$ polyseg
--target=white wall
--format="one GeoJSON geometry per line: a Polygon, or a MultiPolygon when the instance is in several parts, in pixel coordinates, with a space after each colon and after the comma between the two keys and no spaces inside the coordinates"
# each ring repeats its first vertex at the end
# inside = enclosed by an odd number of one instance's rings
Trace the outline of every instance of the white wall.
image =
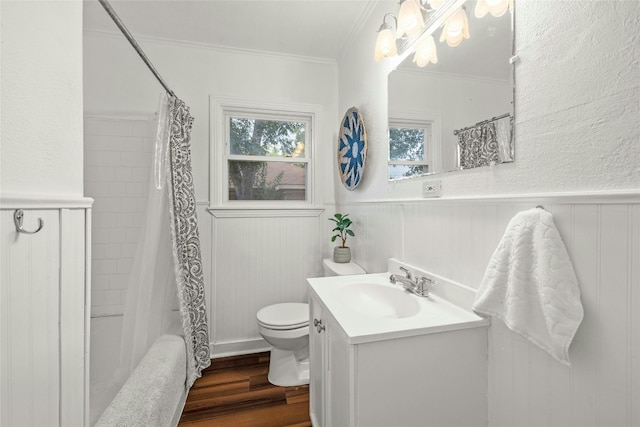
{"type": "MultiPolygon", "coordinates": [[[[640,132],[638,93],[640,89],[640,71],[637,54],[639,43],[636,33],[640,3],[633,1],[591,1],[578,4],[570,1],[550,2],[521,0],[516,2],[516,52],[521,59],[516,68],[516,163],[491,168],[441,175],[444,196],[638,188],[640,180],[640,152],[637,148],[640,132]]],[[[340,58],[339,110],[343,112],[354,104],[363,111],[369,135],[369,153],[365,175],[359,189],[350,193],[336,183],[338,200],[421,197],[421,180],[388,185],[384,172],[386,165],[387,74],[392,62],[375,63],[373,56],[376,32],[385,12],[396,12],[395,2],[381,1],[372,13],[359,36],[340,58]]]]}
{"type": "MultiPolygon", "coordinates": [[[[209,166],[210,123],[209,96],[248,99],[264,102],[296,103],[320,106],[321,118],[316,125],[318,205],[323,208],[324,202],[333,200],[332,173],[334,166],[332,148],[337,137],[337,65],[331,62],[224,49],[136,36],[138,41],[168,84],[191,108],[191,113],[195,118],[192,135],[192,155],[210,324],[210,337],[214,345],[214,355],[254,345],[264,347],[264,342],[260,342],[255,316],[258,309],[271,303],[289,301],[305,301],[306,277],[321,275],[320,229],[329,221],[320,216],[290,217],[281,218],[212,216],[207,210],[209,199],[209,179],[215,179],[216,165],[209,166]]],[[[87,114],[121,113],[148,114],[155,112],[161,88],[122,36],[85,31],[85,110],[87,114]]],[[[328,241],[330,227],[323,227],[328,241]]],[[[87,174],[91,173],[92,166],[87,165],[87,174]]]]}
{"type": "Polygon", "coordinates": [[[83,425],[85,421],[88,338],[85,333],[88,327],[86,303],[89,299],[88,291],[86,250],[89,237],[86,232],[91,219],[90,211],[91,201],[83,198],[82,105],[82,1],[0,1],[1,70],[0,223],[0,382],[0,425],[47,426],[83,425]],[[44,219],[44,227],[36,235],[17,233],[13,221],[15,209],[24,209],[24,227],[29,230],[37,228],[37,218],[44,219]]]}
{"type": "Polygon", "coordinates": [[[0,85],[2,89],[1,122],[2,135],[0,163],[0,191],[4,194],[82,196],[82,40],[80,36],[82,21],[82,3],[78,1],[61,2],[45,1],[2,1],[1,11],[2,55],[0,85]]]}
{"type": "MultiPolygon", "coordinates": [[[[337,100],[335,90],[337,79],[337,68],[335,63],[299,58],[213,48],[203,45],[136,36],[139,43],[169,86],[191,109],[191,114],[195,119],[192,132],[193,165],[196,195],[199,201],[209,200],[209,95],[254,99],[261,101],[314,104],[322,107],[324,122],[317,124],[321,135],[318,140],[319,148],[330,145],[337,136],[335,111],[337,100]]],[[[161,87],[122,35],[84,31],[84,78],[85,112],[120,112],[149,114],[156,112],[161,87]]],[[[328,161],[326,152],[320,148],[320,169],[328,161]]],[[[321,200],[332,200],[333,193],[319,194],[321,200]]],[[[323,179],[331,180],[330,175],[323,179]]]]}
{"type": "Polygon", "coordinates": [[[491,254],[510,218],[518,211],[543,203],[553,214],[572,259],[580,284],[586,314],[570,352],[575,365],[570,369],[561,367],[537,348],[513,334],[497,321],[491,326],[489,356],[489,426],[624,426],[640,424],[638,406],[640,383],[640,329],[637,314],[640,309],[640,275],[638,271],[640,162],[640,68],[638,64],[640,16],[640,3],[633,1],[550,2],[517,0],[516,5],[516,50],[521,59],[516,68],[516,161],[511,164],[441,175],[444,199],[407,201],[421,198],[421,179],[392,184],[386,183],[386,64],[375,64],[372,53],[377,28],[383,14],[398,7],[390,2],[381,2],[361,34],[340,59],[340,112],[353,105],[360,107],[368,124],[370,149],[367,170],[360,188],[351,193],[341,188],[339,178],[334,178],[339,209],[353,214],[357,237],[352,243],[355,258],[369,271],[384,271],[386,257],[393,256],[477,288],[491,254]],[[553,195],[557,192],[587,192],[599,190],[605,194],[573,198],[553,195]],[[617,190],[631,190],[628,196],[616,197],[617,190]],[[531,194],[523,198],[510,198],[511,193],[531,194]],[[498,196],[474,201],[470,196],[484,196],[498,196]]]}
{"type": "Polygon", "coordinates": [[[500,239],[508,222],[515,213],[541,203],[551,212],[573,262],[580,286],[585,316],[569,352],[574,367],[566,368],[540,349],[507,329],[502,322],[493,319],[489,334],[489,388],[488,392],[489,426],[519,427],[566,426],[594,427],[635,426],[640,424],[640,322],[640,266],[637,261],[640,248],[640,198],[610,197],[571,198],[540,195],[515,199],[471,200],[398,201],[386,203],[347,202],[339,206],[357,219],[356,229],[357,237],[351,243],[354,256],[370,273],[386,271],[386,258],[394,257],[477,289],[489,259],[500,239]]]}

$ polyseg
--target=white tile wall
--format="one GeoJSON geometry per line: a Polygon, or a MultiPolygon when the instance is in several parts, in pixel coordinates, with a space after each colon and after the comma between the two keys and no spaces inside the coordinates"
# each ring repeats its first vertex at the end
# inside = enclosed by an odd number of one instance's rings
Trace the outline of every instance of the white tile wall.
{"type": "Polygon", "coordinates": [[[153,144],[154,122],[153,118],[129,117],[106,117],[86,116],[84,123],[84,181],[85,195],[94,198],[92,238],[92,317],[122,314],[126,293],[128,276],[130,272],[147,201],[147,192],[153,153],[153,144]]]}

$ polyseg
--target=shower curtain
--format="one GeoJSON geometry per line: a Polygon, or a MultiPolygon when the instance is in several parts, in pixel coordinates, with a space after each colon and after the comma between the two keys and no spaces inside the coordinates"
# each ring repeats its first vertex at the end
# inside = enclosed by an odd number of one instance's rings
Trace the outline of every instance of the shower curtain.
{"type": "Polygon", "coordinates": [[[511,116],[507,116],[497,120],[493,120],[487,123],[479,124],[471,128],[458,131],[458,143],[459,163],[460,169],[467,169],[513,161],[512,130],[511,120],[513,120],[511,116]]]}
{"type": "Polygon", "coordinates": [[[185,103],[177,98],[168,99],[165,94],[160,101],[154,156],[153,176],[150,182],[146,216],[141,232],[131,274],[129,280],[123,320],[120,365],[117,375],[122,385],[157,338],[166,333],[184,335],[187,357],[187,377],[184,383],[188,389],[210,363],[208,332],[200,249],[191,166],[190,135],[193,120],[185,103]]]}
{"type": "Polygon", "coordinates": [[[201,371],[210,365],[210,354],[200,244],[196,211],[196,204],[191,163],[190,137],[193,120],[185,103],[173,96],[170,101],[170,138],[169,149],[170,153],[169,202],[175,272],[183,331],[187,350],[187,387],[191,386],[197,377],[201,377],[201,371]]]}

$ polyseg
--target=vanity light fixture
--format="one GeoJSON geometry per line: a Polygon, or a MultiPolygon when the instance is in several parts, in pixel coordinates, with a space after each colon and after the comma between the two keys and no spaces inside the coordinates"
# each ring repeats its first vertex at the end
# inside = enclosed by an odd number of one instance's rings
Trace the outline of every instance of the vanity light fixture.
{"type": "Polygon", "coordinates": [[[469,38],[468,22],[464,9],[459,9],[467,0],[400,0],[400,8],[398,18],[390,13],[384,15],[382,24],[379,29],[375,50],[375,60],[380,61],[384,58],[394,57],[399,54],[406,56],[411,49],[416,51],[414,62],[424,68],[428,63],[437,63],[437,55],[433,35],[435,31],[445,23],[445,29],[441,41],[445,39],[450,46],[458,46],[464,38],[469,38]],[[392,17],[396,24],[396,36],[394,37],[391,26],[387,21],[388,16],[392,17]]]}
{"type": "Polygon", "coordinates": [[[424,21],[422,13],[423,7],[419,0],[400,0],[400,8],[397,21],[397,38],[402,38],[405,34],[410,37],[417,35],[417,34],[424,25],[424,21]]]}
{"type": "Polygon", "coordinates": [[[461,43],[463,39],[469,39],[469,34],[468,19],[466,13],[466,8],[463,6],[445,22],[440,38],[440,42],[446,41],[450,47],[457,47],[461,43]]]}
{"type": "Polygon", "coordinates": [[[478,18],[483,18],[488,13],[495,17],[501,17],[508,10],[513,12],[513,0],[478,0],[475,9],[475,16],[478,18]]]}
{"type": "Polygon", "coordinates": [[[424,38],[416,45],[415,55],[413,61],[419,67],[424,67],[430,63],[434,63],[434,64],[438,62],[437,56],[437,52],[435,43],[434,39],[432,35],[424,38]]]}
{"type": "Polygon", "coordinates": [[[385,57],[393,57],[397,55],[397,51],[396,40],[391,30],[391,26],[386,21],[387,16],[391,16],[396,22],[397,27],[397,19],[390,13],[386,13],[383,18],[383,22],[378,31],[378,35],[375,50],[375,59],[377,63],[385,57]]]}

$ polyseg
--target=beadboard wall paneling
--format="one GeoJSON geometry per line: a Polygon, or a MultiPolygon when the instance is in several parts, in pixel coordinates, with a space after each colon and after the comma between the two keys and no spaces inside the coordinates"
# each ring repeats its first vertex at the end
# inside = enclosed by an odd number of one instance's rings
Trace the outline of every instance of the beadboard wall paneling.
{"type": "MultiPolygon", "coordinates": [[[[35,229],[38,217],[44,220],[44,227],[36,234],[17,233],[13,221],[14,210],[17,206],[2,197],[3,208],[0,214],[0,425],[41,426],[84,425],[87,409],[86,388],[88,308],[87,294],[88,286],[87,280],[86,227],[89,209],[82,208],[40,209],[25,209],[24,228],[35,229]]],[[[86,200],[78,200],[77,205],[86,205],[86,200]]],[[[24,207],[33,204],[24,200],[24,207]]]]}
{"type": "MultiPolygon", "coordinates": [[[[335,208],[337,212],[348,214],[354,223],[352,227],[356,237],[348,237],[347,244],[352,250],[352,259],[362,267],[367,273],[387,272],[387,263],[389,258],[403,259],[402,247],[403,225],[402,206],[388,204],[383,205],[358,204],[343,208],[335,208]]],[[[322,240],[328,244],[325,254],[332,256],[335,243],[330,242],[332,223],[328,222],[328,217],[333,216],[333,211],[322,222],[322,240]]]]}
{"type": "Polygon", "coordinates": [[[86,229],[86,211],[82,209],[61,209],[60,214],[61,251],[60,280],[60,376],[66,380],[60,391],[60,426],[79,426],[84,424],[88,405],[86,399],[85,368],[85,360],[88,365],[85,331],[90,331],[86,313],[88,305],[85,299],[87,292],[85,269],[87,264],[85,233],[86,229]]]}
{"type": "Polygon", "coordinates": [[[24,227],[30,229],[37,224],[37,218],[44,219],[44,227],[39,233],[32,235],[18,234],[13,226],[13,210],[2,210],[0,214],[2,240],[1,245],[2,260],[0,305],[1,325],[1,394],[0,425],[51,426],[59,424],[60,376],[59,370],[60,358],[59,346],[60,332],[58,325],[59,317],[60,279],[59,275],[60,259],[60,213],[56,210],[33,210],[25,211],[24,227]]]}
{"type": "MultiPolygon", "coordinates": [[[[512,332],[499,321],[492,321],[489,336],[489,426],[551,426],[629,426],[640,425],[640,317],[640,202],[618,202],[595,197],[593,201],[549,197],[544,199],[544,207],[551,212],[571,258],[579,281],[585,316],[569,351],[573,366],[567,369],[537,347],[512,332]]],[[[371,253],[370,243],[384,241],[388,247],[396,247],[407,262],[477,289],[487,264],[509,221],[519,211],[535,207],[537,202],[519,199],[512,202],[505,200],[497,202],[492,200],[402,202],[392,203],[355,203],[339,205],[339,210],[352,212],[358,224],[378,224],[360,232],[365,238],[352,240],[355,253],[371,253]],[[404,223],[404,232],[398,236],[379,224],[404,223]]],[[[367,270],[384,271],[386,261],[377,259],[367,270]]]]}
{"type": "Polygon", "coordinates": [[[255,218],[212,218],[213,223],[212,234],[212,252],[213,273],[210,327],[214,353],[217,346],[244,341],[258,340],[260,336],[257,329],[256,314],[259,309],[270,304],[285,302],[303,302],[307,301],[306,278],[320,276],[322,272],[321,261],[321,244],[319,234],[319,217],[255,218]]]}

